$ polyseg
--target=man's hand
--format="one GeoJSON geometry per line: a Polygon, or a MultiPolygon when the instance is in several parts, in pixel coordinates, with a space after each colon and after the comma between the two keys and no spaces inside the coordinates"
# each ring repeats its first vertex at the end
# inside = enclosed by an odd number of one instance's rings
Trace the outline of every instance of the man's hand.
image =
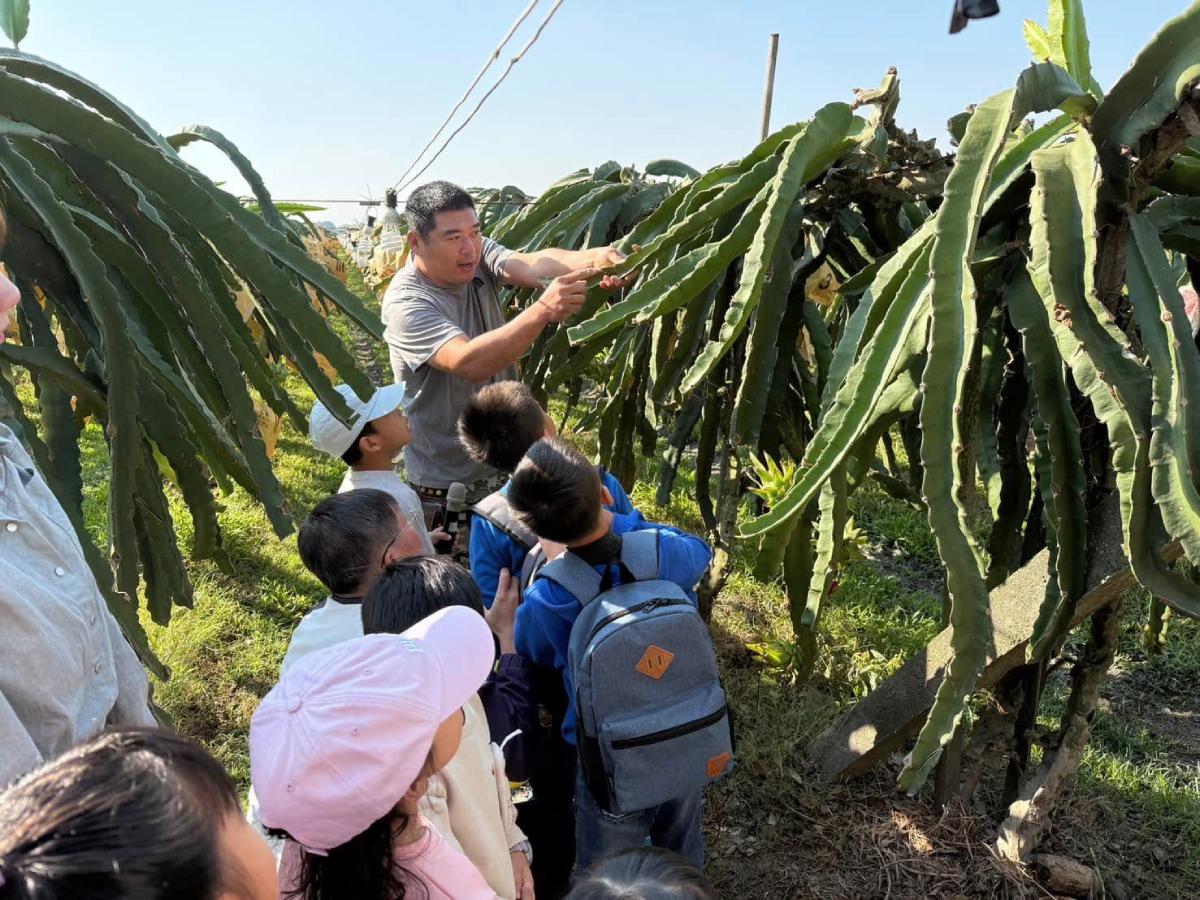
{"type": "MultiPolygon", "coordinates": [[[[602,270],[617,267],[627,259],[626,255],[612,246],[596,248],[591,265],[598,270],[602,270]]],[[[631,273],[622,277],[610,275],[604,275],[598,285],[605,290],[614,290],[629,286],[636,278],[636,273],[631,273]]],[[[632,249],[635,253],[641,248],[637,245],[633,245],[632,249]]]]}
{"type": "Polygon", "coordinates": [[[446,541],[450,539],[450,534],[445,531],[440,527],[436,527],[428,532],[429,539],[435,546],[441,542],[446,541]]]}
{"type": "Polygon", "coordinates": [[[519,850],[511,852],[511,859],[518,900],[535,900],[534,885],[532,873],[524,852],[519,850]]]}
{"type": "Polygon", "coordinates": [[[586,280],[597,275],[595,268],[584,268],[549,280],[544,292],[536,302],[546,308],[551,322],[561,322],[579,311],[584,302],[587,288],[586,280]]]}
{"type": "Polygon", "coordinates": [[[496,594],[491,607],[485,613],[485,619],[499,641],[501,655],[515,653],[515,614],[520,601],[520,587],[517,579],[513,577],[507,568],[501,568],[496,594]]]}

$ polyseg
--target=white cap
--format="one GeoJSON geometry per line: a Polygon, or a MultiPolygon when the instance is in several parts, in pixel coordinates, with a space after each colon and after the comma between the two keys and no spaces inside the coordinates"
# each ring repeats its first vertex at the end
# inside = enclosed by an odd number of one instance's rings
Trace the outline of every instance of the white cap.
{"type": "Polygon", "coordinates": [[[404,383],[399,382],[377,389],[368,401],[363,401],[348,384],[337,385],[335,389],[345,400],[352,413],[349,427],[338,420],[320,400],[316,401],[310,414],[309,435],[315,448],[334,457],[341,457],[355,442],[360,435],[366,423],[382,417],[396,410],[407,406],[404,383]]]}

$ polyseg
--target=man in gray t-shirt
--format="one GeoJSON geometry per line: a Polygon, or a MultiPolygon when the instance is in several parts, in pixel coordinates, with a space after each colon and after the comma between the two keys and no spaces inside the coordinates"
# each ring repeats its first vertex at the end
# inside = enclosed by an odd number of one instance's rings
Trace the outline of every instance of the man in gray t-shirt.
{"type": "MultiPolygon", "coordinates": [[[[612,247],[575,251],[548,249],[529,253],[513,252],[482,236],[471,196],[448,182],[432,182],[413,191],[406,203],[411,254],[408,264],[395,275],[384,296],[381,313],[395,379],[406,384],[406,409],[414,438],[405,451],[407,478],[431,509],[453,481],[467,485],[469,502],[476,502],[495,488],[496,472],[469,459],[457,438],[457,419],[471,397],[483,384],[517,378],[516,363],[547,325],[563,321],[582,307],[587,278],[625,258],[612,247]],[[507,323],[498,298],[502,282],[521,287],[547,286],[539,298],[507,323]]],[[[620,286],[621,280],[606,276],[600,283],[605,289],[620,286]]]]}

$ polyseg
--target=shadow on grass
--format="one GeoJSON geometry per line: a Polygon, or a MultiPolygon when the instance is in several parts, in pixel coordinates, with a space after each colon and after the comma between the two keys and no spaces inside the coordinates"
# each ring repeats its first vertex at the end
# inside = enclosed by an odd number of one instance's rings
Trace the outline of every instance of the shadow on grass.
{"type": "MultiPolygon", "coordinates": [[[[1182,692],[1167,691],[1148,681],[1143,671],[1125,668],[1124,658],[1117,673],[1102,685],[1100,705],[1093,718],[1090,740],[1070,793],[1054,817],[1054,827],[1047,840],[1046,849],[1094,863],[1109,885],[1117,880],[1136,896],[1182,896],[1181,887],[1190,884],[1192,897],[1200,883],[1200,857],[1194,851],[1200,840],[1200,708],[1193,690],[1182,692]]],[[[1069,687],[1061,675],[1048,686],[1041,724],[1053,726],[1065,705],[1069,687]]]]}

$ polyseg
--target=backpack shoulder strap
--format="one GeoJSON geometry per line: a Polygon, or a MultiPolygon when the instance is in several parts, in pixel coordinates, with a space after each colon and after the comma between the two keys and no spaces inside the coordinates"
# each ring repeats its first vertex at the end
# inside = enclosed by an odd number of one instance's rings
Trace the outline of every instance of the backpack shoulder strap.
{"type": "Polygon", "coordinates": [[[658,579],[659,572],[658,532],[649,530],[628,532],[622,535],[621,562],[636,581],[646,581],[658,579]]]}
{"type": "Polygon", "coordinates": [[[522,563],[520,574],[520,585],[523,592],[533,581],[535,577],[547,563],[545,552],[539,543],[528,550],[522,563]]]}
{"type": "Polygon", "coordinates": [[[477,503],[472,508],[473,512],[486,520],[499,529],[507,536],[528,551],[538,543],[537,537],[515,517],[505,495],[499,491],[495,491],[477,503]]]}
{"type": "Polygon", "coordinates": [[[537,571],[536,578],[548,579],[571,593],[580,604],[585,606],[601,593],[602,576],[590,565],[571,552],[566,552],[537,571]]]}

